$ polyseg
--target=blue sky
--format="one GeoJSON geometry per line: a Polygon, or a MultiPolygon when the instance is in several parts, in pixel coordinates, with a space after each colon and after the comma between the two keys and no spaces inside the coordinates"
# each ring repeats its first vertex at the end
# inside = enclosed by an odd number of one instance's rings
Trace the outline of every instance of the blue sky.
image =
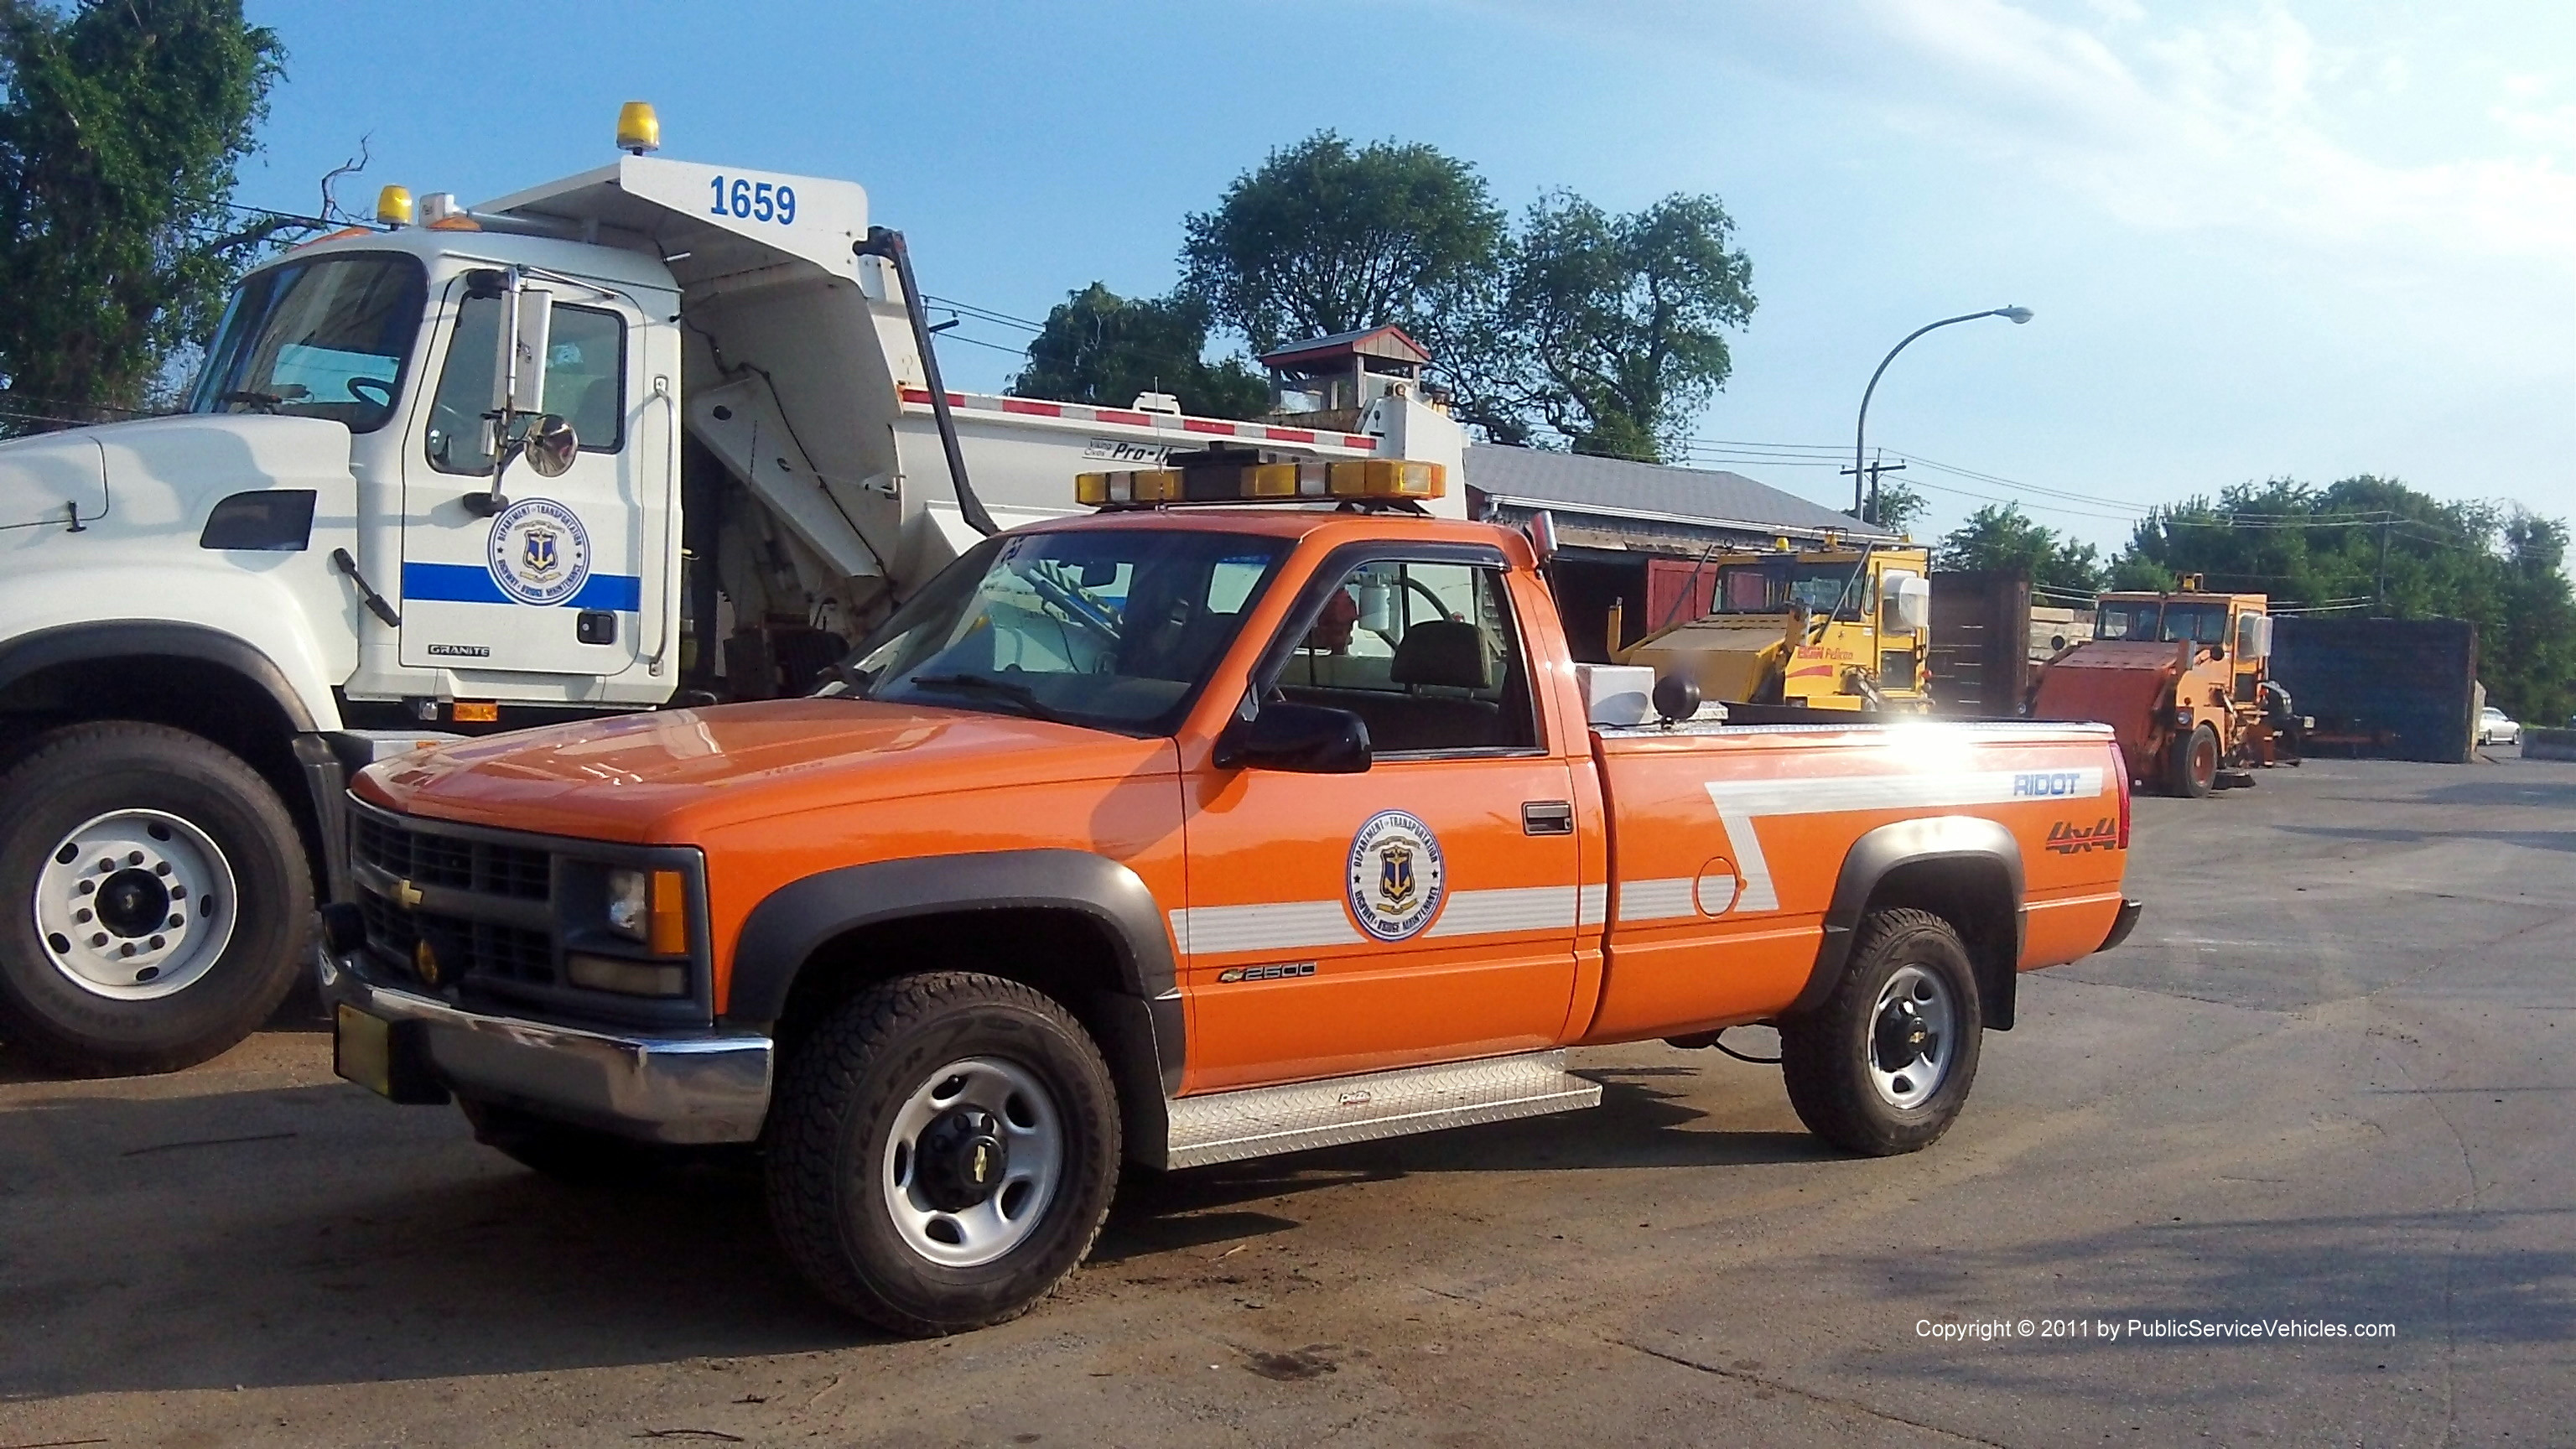
{"type": "MultiPolygon", "coordinates": [[[[1458,0],[1222,4],[443,3],[393,6],[249,0],[291,51],[243,201],[310,210],[316,178],[369,136],[375,163],[343,199],[361,207],[383,181],[482,199],[607,161],[619,101],[654,100],[670,156],[852,179],[869,188],[875,220],[908,232],[926,291],[1029,318],[1094,278],[1132,295],[1170,286],[1182,220],[1270,150],[1321,129],[1429,142],[1474,163],[1513,210],[1558,186],[1625,210],[1678,190],[1716,192],[1737,219],[1760,301],[1726,389],[1692,427],[1703,458],[1822,501],[1849,498],[1833,467],[1793,462],[1769,445],[1848,448],[1859,391],[1884,350],[1922,321],[2011,302],[2037,310],[2032,324],[1974,323],[1927,336],[1894,365],[1871,408],[1871,441],[1980,475],[1912,469],[1942,529],[1988,498],[2018,498],[2040,520],[2114,546],[2142,507],[2269,476],[2393,475],[2438,494],[2576,511],[2576,4],[2489,0],[2426,5],[2245,0],[1850,0],[1850,4],[1458,0]]],[[[997,389],[1015,359],[959,341],[942,348],[954,384],[997,389]]],[[[958,335],[1015,347],[1008,327],[970,323],[958,335]]]]}

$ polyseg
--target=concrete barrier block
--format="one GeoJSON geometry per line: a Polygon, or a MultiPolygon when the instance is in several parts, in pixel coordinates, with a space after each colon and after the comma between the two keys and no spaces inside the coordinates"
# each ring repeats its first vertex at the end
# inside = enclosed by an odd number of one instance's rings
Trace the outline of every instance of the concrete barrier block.
{"type": "Polygon", "coordinates": [[[2521,751],[2526,758],[2576,760],[2576,729],[2525,728],[2521,751]]]}

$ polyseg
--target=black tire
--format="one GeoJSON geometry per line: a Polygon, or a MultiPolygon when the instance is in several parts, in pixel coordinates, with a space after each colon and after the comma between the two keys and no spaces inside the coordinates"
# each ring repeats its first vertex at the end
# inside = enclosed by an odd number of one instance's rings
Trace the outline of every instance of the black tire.
{"type": "MultiPolygon", "coordinates": [[[[985,975],[935,973],[896,978],[859,994],[824,1018],[785,1067],[771,1113],[766,1189],[774,1229],[789,1258],[829,1301],[884,1328],[913,1337],[943,1335],[1016,1318],[1053,1289],[1088,1253],[1105,1219],[1121,1162],[1120,1121],[1111,1073],[1088,1035],[1057,1002],[1026,986],[985,975]],[[962,1267],[938,1262],[908,1239],[896,1216],[896,1163],[912,1163],[904,1207],[925,1212],[911,1195],[934,1176],[927,1151],[898,1156],[894,1132],[905,1113],[959,1079],[950,1067],[995,1062],[1047,1094],[1035,1122],[1056,1127],[1053,1184],[1008,1249],[992,1260],[962,1267]]],[[[989,1200],[999,1206],[1013,1187],[997,1167],[989,1200]]],[[[955,1211],[960,1219],[979,1212],[980,1204],[955,1211]]],[[[918,1139],[932,1142],[936,1124],[918,1139]]]]}
{"type": "Polygon", "coordinates": [[[651,1179],[666,1158],[655,1146],[604,1132],[545,1120],[507,1107],[461,1100],[459,1104],[474,1130],[476,1140],[547,1178],[584,1187],[617,1187],[637,1185],[651,1179]]]}
{"type": "Polygon", "coordinates": [[[2221,762],[2221,753],[2217,731],[2205,721],[2174,741],[2168,763],[2166,786],[2169,794],[2187,798],[2206,798],[2214,791],[2221,762]]]}
{"type": "MultiPolygon", "coordinates": [[[[36,739],[0,776],[0,976],[0,1008],[12,1036],[58,1068],[86,1074],[162,1072],[204,1061],[243,1040],[276,1010],[297,981],[315,904],[307,855],[293,818],[268,782],[235,755],[195,735],[153,724],[109,720],[66,727],[36,739]],[[67,839],[89,822],[128,810],[172,817],[207,843],[231,879],[230,923],[221,948],[189,983],[161,997],[134,1000],[81,984],[50,947],[77,945],[41,925],[39,892],[67,839]]],[[[188,899],[168,902],[184,914],[188,899]]]]}
{"type": "MultiPolygon", "coordinates": [[[[1874,1156],[1903,1154],[1929,1146],[1947,1130],[1964,1105],[1974,1079],[1981,1045],[1981,1016],[1975,974],[1958,934],[1946,920],[1921,910],[1904,909],[1871,913],[1860,923],[1844,973],[1820,1008],[1780,1024],[1784,1083],[1801,1121],[1818,1137],[1851,1152],[1874,1156]],[[1931,1064],[1938,1078],[1928,1085],[1911,1080],[1900,1056],[1905,1013],[1881,999],[1903,973],[1910,984],[1929,976],[1948,1007],[1946,1027],[1930,1034],[1947,1053],[1931,1064]],[[1882,1069],[1895,1069],[1897,1083],[1922,1095],[1920,1100],[1895,1101],[1876,1079],[1873,1056],[1882,1069]],[[1895,1036],[1882,1041],[1882,1022],[1895,1017],[1895,1036]]],[[[1932,1045],[1916,1042],[1918,1069],[1934,1055],[1932,1045]]]]}

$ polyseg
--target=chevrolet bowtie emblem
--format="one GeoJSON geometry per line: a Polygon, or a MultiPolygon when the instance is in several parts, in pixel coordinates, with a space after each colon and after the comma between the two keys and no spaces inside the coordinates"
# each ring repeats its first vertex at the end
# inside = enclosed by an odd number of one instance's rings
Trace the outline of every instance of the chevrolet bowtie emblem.
{"type": "Polygon", "coordinates": [[[393,894],[396,902],[406,911],[416,911],[423,903],[423,892],[409,880],[400,880],[395,883],[393,894]]]}

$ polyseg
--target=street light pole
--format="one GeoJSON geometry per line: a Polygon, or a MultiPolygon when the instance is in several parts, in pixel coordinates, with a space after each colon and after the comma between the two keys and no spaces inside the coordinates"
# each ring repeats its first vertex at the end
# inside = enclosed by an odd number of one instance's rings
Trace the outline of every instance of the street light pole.
{"type": "Polygon", "coordinates": [[[1992,317],[2004,318],[2018,325],[2027,323],[2034,315],[2030,309],[2017,305],[1942,319],[1926,325],[1909,334],[1892,348],[1873,373],[1862,399],[1856,424],[1854,461],[1855,499],[1853,514],[1856,519],[1867,521],[1864,505],[1864,490],[1867,480],[1864,450],[1866,416],[1871,397],[1880,378],[1899,353],[1914,341],[1929,332],[1945,326],[1992,317]]]}

